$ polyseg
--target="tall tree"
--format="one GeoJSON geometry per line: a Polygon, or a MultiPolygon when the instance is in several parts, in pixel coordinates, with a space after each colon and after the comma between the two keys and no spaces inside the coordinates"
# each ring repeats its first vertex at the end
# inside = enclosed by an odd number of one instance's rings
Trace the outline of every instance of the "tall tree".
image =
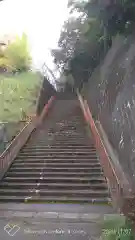
{"type": "Polygon", "coordinates": [[[27,36],[25,33],[21,36],[23,37],[16,37],[16,39],[7,46],[0,56],[0,67],[2,67],[8,70],[9,71],[25,71],[29,69],[31,64],[31,57],[29,51],[27,37],[27,36]]]}
{"type": "Polygon", "coordinates": [[[30,67],[31,62],[31,58],[29,52],[28,45],[27,36],[24,32],[22,36],[23,37],[16,37],[16,40],[8,46],[5,52],[5,56],[9,59],[12,64],[13,67],[18,71],[24,71],[29,69],[30,67]]]}
{"type": "Polygon", "coordinates": [[[62,29],[58,45],[59,45],[59,49],[52,50],[52,54],[58,67],[64,71],[66,75],[71,74],[74,79],[74,83],[76,87],[81,86],[83,82],[87,81],[94,69],[104,57],[108,50],[111,46],[112,42],[112,37],[119,33],[125,33],[127,28],[130,24],[135,22],[135,4],[133,0],[83,0],[69,0],[68,5],[71,11],[71,14],[68,20],[64,25],[62,29]],[[72,17],[73,12],[79,12],[81,17],[75,18],[72,17]]]}

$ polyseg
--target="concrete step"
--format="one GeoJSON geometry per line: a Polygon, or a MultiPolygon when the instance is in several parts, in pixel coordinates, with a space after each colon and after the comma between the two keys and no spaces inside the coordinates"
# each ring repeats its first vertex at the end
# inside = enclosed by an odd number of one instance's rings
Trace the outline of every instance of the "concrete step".
{"type": "Polygon", "coordinates": [[[14,163],[26,163],[24,162],[31,163],[38,163],[36,162],[45,164],[52,163],[66,163],[66,161],[69,161],[67,162],[71,164],[74,163],[93,163],[93,164],[98,162],[96,158],[91,158],[93,159],[87,158],[89,159],[85,158],[87,159],[83,158],[85,159],[81,158],[77,159],[76,157],[71,159],[69,158],[61,159],[63,158],[57,158],[51,157],[53,158],[48,158],[44,157],[46,158],[39,158],[41,159],[35,158],[19,158],[14,161],[14,163]]]}
{"type": "Polygon", "coordinates": [[[34,189],[36,187],[40,187],[40,189],[55,189],[53,190],[60,189],[72,189],[70,190],[77,189],[75,190],[79,189],[86,190],[90,189],[94,190],[99,189],[97,190],[103,189],[107,190],[108,189],[106,183],[103,181],[98,183],[93,181],[91,184],[87,183],[48,183],[50,182],[46,183],[47,182],[43,183],[43,182],[37,184],[30,182],[32,183],[22,182],[7,182],[3,181],[0,185],[0,189],[6,188],[7,189],[13,188],[18,189],[34,189]]]}
{"type": "Polygon", "coordinates": [[[96,177],[103,176],[103,172],[100,171],[96,172],[83,173],[79,172],[44,172],[44,170],[40,170],[40,171],[22,172],[10,172],[10,171],[4,176],[10,177],[14,176],[15,177],[28,177],[26,176],[33,177],[41,177],[39,176],[52,177],[50,176],[54,177],[56,176],[63,177],[79,177],[77,178],[85,176],[86,177],[96,177]]]}
{"type": "Polygon", "coordinates": [[[49,196],[16,196],[12,195],[14,196],[0,196],[0,202],[18,202],[16,203],[20,202],[37,203],[56,202],[67,203],[87,203],[100,204],[104,204],[108,205],[110,201],[110,198],[106,197],[99,198],[81,197],[76,196],[78,197],[58,196],[53,196],[55,195],[49,196]]]}
{"type": "MultiPolygon", "coordinates": [[[[57,163],[57,167],[61,167],[61,168],[65,167],[69,168],[78,167],[78,168],[80,167],[84,167],[88,168],[86,167],[98,166],[99,168],[100,164],[98,162],[96,163],[69,163],[65,162],[67,163],[57,163]]],[[[27,167],[25,166],[30,167],[41,167],[41,168],[45,166],[46,166],[45,162],[44,164],[42,163],[30,163],[24,162],[26,163],[14,163],[14,165],[12,166],[17,167],[24,167],[22,166],[27,167]]],[[[56,163],[54,162],[52,163],[47,163],[47,168],[48,167],[55,167],[56,165],[56,163]]]]}
{"type": "Polygon", "coordinates": [[[48,147],[53,150],[57,149],[58,150],[62,150],[60,149],[64,150],[68,150],[67,149],[71,151],[72,149],[72,151],[80,149],[87,150],[87,149],[93,152],[96,152],[96,148],[88,146],[80,146],[82,145],[78,146],[74,146],[66,145],[68,146],[62,145],[61,146],[58,144],[56,144],[54,145],[38,146],[35,147],[31,146],[24,146],[26,147],[21,150],[24,151],[34,151],[32,150],[38,151],[42,150],[46,151],[44,150],[48,149],[48,147]]]}
{"type": "Polygon", "coordinates": [[[109,196],[108,191],[103,189],[104,190],[96,190],[98,189],[93,190],[89,189],[85,190],[68,190],[60,189],[54,190],[46,189],[48,190],[42,189],[38,189],[34,188],[36,189],[0,189],[0,199],[2,195],[3,196],[16,196],[14,195],[21,196],[25,196],[29,195],[31,196],[35,196],[39,194],[41,197],[44,196],[58,196],[77,197],[77,196],[82,197],[98,198],[103,197],[107,197],[109,196]]]}
{"type": "Polygon", "coordinates": [[[48,143],[49,146],[49,143],[52,147],[56,147],[54,146],[58,147],[62,146],[67,148],[68,146],[70,147],[74,147],[85,146],[89,147],[89,145],[91,145],[89,142],[85,143],[86,142],[79,143],[75,142],[71,143],[69,143],[66,141],[61,144],[61,142],[57,141],[54,143],[55,142],[51,142],[51,145],[49,140],[48,142],[47,140],[47,143],[45,142],[41,144],[38,143],[38,141],[34,143],[29,142],[25,145],[26,149],[27,147],[30,148],[41,148],[45,146],[46,147],[48,143]]]}
{"type": "Polygon", "coordinates": [[[56,148],[49,146],[51,147],[47,146],[49,147],[35,148],[26,148],[20,151],[22,152],[19,153],[28,153],[28,154],[32,152],[33,153],[37,152],[37,153],[41,154],[39,153],[44,153],[52,151],[50,152],[52,153],[58,152],[62,151],[60,152],[73,153],[77,153],[75,152],[83,153],[87,152],[91,154],[96,154],[96,150],[95,149],[83,148],[79,147],[81,148],[66,148],[62,146],[61,148],[55,147],[56,148]]]}
{"type": "Polygon", "coordinates": [[[67,177],[59,177],[61,176],[53,177],[54,176],[46,177],[47,176],[32,177],[28,176],[30,177],[6,177],[5,175],[4,180],[5,182],[9,181],[10,182],[16,182],[16,181],[20,182],[24,181],[22,182],[36,182],[34,183],[43,182],[63,182],[67,183],[65,182],[72,183],[70,182],[79,183],[93,183],[93,182],[97,183],[101,182],[105,182],[105,178],[103,176],[89,177],[91,176],[87,177],[69,177],[71,178],[67,177]]]}
{"type": "Polygon", "coordinates": [[[97,172],[102,171],[102,168],[100,167],[95,167],[95,166],[88,168],[89,167],[83,168],[75,168],[71,167],[70,169],[65,168],[51,167],[53,168],[47,167],[42,168],[40,167],[14,167],[14,164],[13,164],[10,169],[9,171],[12,172],[26,172],[41,171],[43,168],[44,173],[46,172],[50,173],[48,172],[57,172],[59,173],[64,171],[68,172],[66,171],[70,171],[70,173],[74,172],[78,173],[81,172],[85,174],[86,173],[88,173],[92,171],[93,172],[97,172]]]}
{"type": "Polygon", "coordinates": [[[74,156],[76,157],[81,156],[82,158],[86,156],[88,158],[97,158],[96,154],[94,153],[96,152],[92,153],[88,153],[84,152],[86,153],[80,152],[63,152],[65,151],[61,152],[63,151],[59,152],[60,151],[56,152],[46,151],[44,154],[43,152],[37,153],[33,153],[35,152],[28,153],[30,154],[23,152],[25,153],[20,153],[18,157],[21,158],[41,158],[48,157],[49,154],[51,158],[52,157],[59,156],[66,156],[64,157],[72,156],[70,157],[74,156]]]}
{"type": "Polygon", "coordinates": [[[60,101],[53,111],[48,116],[47,122],[43,123],[37,130],[33,132],[31,136],[16,158],[0,183],[0,202],[7,202],[20,203],[26,202],[34,204],[34,202],[39,203],[54,202],[67,203],[78,203],[82,204],[86,203],[107,204],[110,200],[108,187],[101,167],[93,140],[87,134],[87,129],[82,116],[81,110],[78,106],[74,106],[72,101],[70,106],[69,101],[65,101],[65,107],[61,101],[60,101]]]}

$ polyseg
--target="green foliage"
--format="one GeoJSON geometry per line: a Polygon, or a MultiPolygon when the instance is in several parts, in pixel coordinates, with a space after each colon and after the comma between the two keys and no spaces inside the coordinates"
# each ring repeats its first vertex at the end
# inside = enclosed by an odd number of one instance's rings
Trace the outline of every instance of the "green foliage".
{"type": "Polygon", "coordinates": [[[9,72],[22,71],[20,72],[26,71],[30,68],[31,62],[31,58],[29,52],[27,38],[26,34],[23,34],[21,38],[17,37],[16,37],[15,41],[11,43],[6,47],[4,51],[1,51],[0,58],[0,68],[4,68],[9,72]]]}
{"type": "Polygon", "coordinates": [[[132,226],[130,222],[123,216],[109,216],[102,222],[102,232],[101,239],[104,240],[133,240],[135,236],[132,230],[132,226]]]}
{"type": "Polygon", "coordinates": [[[41,84],[39,74],[34,73],[30,72],[20,73],[14,76],[6,77],[2,75],[0,75],[0,121],[13,122],[17,122],[23,119],[25,114],[25,116],[27,116],[36,112],[36,100],[38,96],[41,84]]]}
{"type": "Polygon", "coordinates": [[[84,82],[86,82],[92,73],[94,69],[100,62],[104,58],[112,43],[112,37],[120,33],[129,34],[134,29],[133,26],[135,22],[135,4],[133,0],[121,0],[113,1],[85,0],[69,0],[68,5],[71,11],[71,16],[70,14],[68,21],[64,25],[62,29],[59,41],[59,49],[53,49],[52,54],[54,58],[54,61],[60,69],[67,75],[69,74],[73,76],[74,80],[75,87],[81,88],[84,82]],[[72,18],[72,13],[77,11],[81,15],[77,18],[72,18]]]}

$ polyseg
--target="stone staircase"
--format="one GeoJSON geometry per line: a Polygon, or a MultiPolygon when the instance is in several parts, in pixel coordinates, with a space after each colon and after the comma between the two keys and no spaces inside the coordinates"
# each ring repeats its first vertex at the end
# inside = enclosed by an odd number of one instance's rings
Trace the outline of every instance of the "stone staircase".
{"type": "Polygon", "coordinates": [[[88,134],[87,129],[78,101],[74,97],[70,101],[67,96],[66,101],[61,101],[62,95],[56,102],[55,106],[49,114],[47,120],[44,120],[41,126],[34,132],[32,134],[27,142],[18,155],[0,183],[0,199],[1,203],[10,202],[14,202],[18,203],[21,202],[46,203],[50,202],[61,203],[87,203],[108,204],[110,198],[106,180],[103,173],[92,137],[88,134]]]}

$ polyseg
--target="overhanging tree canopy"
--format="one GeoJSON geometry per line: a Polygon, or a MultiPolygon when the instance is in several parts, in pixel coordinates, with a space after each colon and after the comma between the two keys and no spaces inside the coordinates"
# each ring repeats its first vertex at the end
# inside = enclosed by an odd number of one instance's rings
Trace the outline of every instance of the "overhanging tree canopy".
{"type": "Polygon", "coordinates": [[[62,29],[58,45],[60,47],[57,49],[53,49],[52,54],[54,58],[54,61],[60,69],[66,73],[66,75],[71,74],[74,79],[75,86],[80,86],[82,82],[87,81],[94,69],[104,57],[111,45],[112,37],[118,33],[127,34],[127,31],[135,29],[128,27],[135,23],[135,4],[133,0],[123,0],[125,1],[117,0],[107,0],[109,1],[91,0],[84,1],[78,0],[69,0],[68,7],[70,7],[71,13],[77,10],[80,14],[80,17],[76,18],[72,18],[72,14],[69,18],[65,23],[62,29]]]}

